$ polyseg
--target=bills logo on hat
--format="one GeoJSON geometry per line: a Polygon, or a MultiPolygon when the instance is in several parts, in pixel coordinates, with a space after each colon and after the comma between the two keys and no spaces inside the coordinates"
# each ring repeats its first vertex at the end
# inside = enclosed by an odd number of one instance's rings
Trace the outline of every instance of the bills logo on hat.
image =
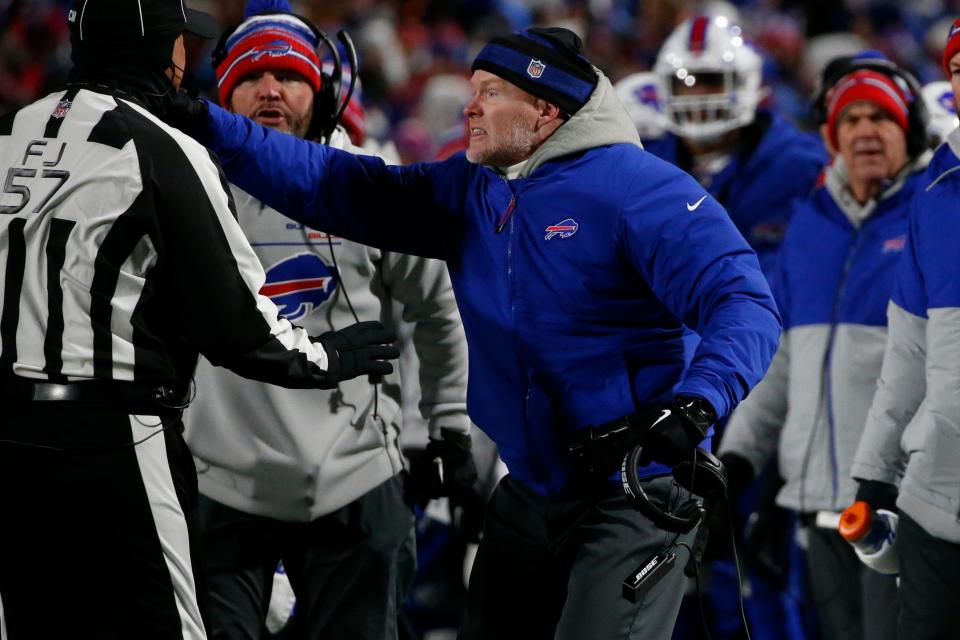
{"type": "Polygon", "coordinates": [[[266,280],[260,292],[270,298],[277,306],[281,315],[287,319],[293,321],[303,317],[317,308],[330,297],[337,285],[337,272],[317,256],[309,253],[302,253],[279,261],[266,270],[266,280]]]}
{"type": "Polygon", "coordinates": [[[539,60],[535,59],[531,59],[526,70],[528,75],[532,78],[540,78],[545,70],[546,65],[539,60]]]}
{"type": "Polygon", "coordinates": [[[960,25],[955,22],[951,27],[948,34],[948,39],[952,38],[955,35],[959,32],[960,32],[960,25]]]}
{"type": "Polygon", "coordinates": [[[561,239],[569,238],[577,232],[579,227],[578,223],[574,220],[568,218],[556,224],[546,227],[545,232],[546,230],[545,240],[550,240],[557,235],[561,239]]]}
{"type": "Polygon", "coordinates": [[[57,105],[51,114],[53,118],[61,119],[65,117],[69,111],[72,106],[72,101],[66,99],[62,99],[57,105]]]}
{"type": "Polygon", "coordinates": [[[248,54],[252,61],[258,61],[262,56],[266,55],[274,57],[287,55],[292,52],[293,46],[281,40],[277,40],[266,45],[253,47],[248,54]]]}

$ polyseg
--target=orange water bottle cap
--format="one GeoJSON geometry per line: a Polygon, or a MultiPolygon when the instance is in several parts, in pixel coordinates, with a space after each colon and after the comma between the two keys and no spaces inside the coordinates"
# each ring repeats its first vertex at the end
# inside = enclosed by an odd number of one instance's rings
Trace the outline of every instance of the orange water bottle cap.
{"type": "Polygon", "coordinates": [[[861,501],[857,501],[850,506],[842,513],[838,527],[838,531],[843,538],[849,542],[854,542],[862,538],[869,531],[872,520],[872,510],[868,503],[861,501]]]}

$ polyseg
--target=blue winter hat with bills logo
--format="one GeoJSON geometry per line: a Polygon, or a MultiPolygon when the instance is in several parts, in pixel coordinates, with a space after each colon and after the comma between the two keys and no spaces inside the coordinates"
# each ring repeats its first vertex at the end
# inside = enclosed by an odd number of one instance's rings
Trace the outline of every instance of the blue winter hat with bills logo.
{"type": "Polygon", "coordinates": [[[598,77],[592,65],[583,54],[583,44],[579,37],[568,29],[552,27],[548,28],[536,27],[491,40],[478,54],[471,67],[473,71],[484,70],[506,80],[533,95],[555,105],[568,117],[577,112],[588,100],[596,86],[598,77]]]}

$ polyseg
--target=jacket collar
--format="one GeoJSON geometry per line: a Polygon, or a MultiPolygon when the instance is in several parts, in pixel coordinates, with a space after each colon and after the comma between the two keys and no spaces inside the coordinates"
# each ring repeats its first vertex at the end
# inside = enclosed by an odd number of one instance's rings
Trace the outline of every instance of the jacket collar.
{"type": "Polygon", "coordinates": [[[848,170],[842,157],[837,155],[826,171],[825,182],[826,189],[838,207],[845,215],[854,228],[859,228],[865,220],[873,214],[880,203],[890,198],[900,191],[910,176],[925,169],[929,162],[932,155],[931,151],[926,151],[906,164],[897,175],[893,177],[875,197],[862,204],[854,198],[849,188],[848,170]]]}
{"type": "Polygon", "coordinates": [[[610,81],[596,68],[598,76],[597,85],[586,104],[561,126],[527,159],[518,176],[522,178],[529,176],[533,171],[543,164],[560,157],[598,147],[620,143],[628,143],[643,148],[636,128],[626,110],[617,97],[610,81]]]}

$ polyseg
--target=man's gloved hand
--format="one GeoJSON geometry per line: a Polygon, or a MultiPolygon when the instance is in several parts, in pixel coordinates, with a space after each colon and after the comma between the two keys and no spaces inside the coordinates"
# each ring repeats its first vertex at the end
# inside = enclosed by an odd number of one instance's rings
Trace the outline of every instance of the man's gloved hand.
{"type": "Polygon", "coordinates": [[[792,528],[792,521],[790,511],[776,505],[776,497],[785,482],[777,471],[778,467],[775,460],[757,478],[760,484],[754,507],[749,515],[743,528],[743,559],[756,575],[779,584],[785,584],[785,573],[783,569],[787,557],[792,528]]]}
{"type": "MultiPolygon", "coordinates": [[[[709,542],[706,548],[705,562],[711,560],[731,555],[731,531],[737,532],[739,528],[735,522],[732,527],[728,514],[732,515],[738,520],[735,506],[740,499],[745,489],[753,479],[755,474],[751,463],[743,457],[733,452],[726,452],[718,457],[726,469],[728,483],[726,497],[713,501],[707,515],[706,525],[709,532],[709,542]]],[[[741,542],[737,533],[737,544],[741,542]]]]}
{"type": "Polygon", "coordinates": [[[878,509],[883,509],[894,513],[898,513],[896,502],[898,494],[898,487],[892,484],[880,481],[855,478],[858,484],[858,489],[856,494],[855,501],[862,501],[867,503],[875,513],[878,509]]]}
{"type": "Polygon", "coordinates": [[[393,367],[387,360],[399,358],[399,350],[394,344],[396,336],[393,330],[376,321],[365,321],[348,326],[343,329],[322,334],[317,339],[328,354],[328,376],[332,384],[363,375],[385,375],[393,372],[393,367]]]}
{"type": "Polygon", "coordinates": [[[471,439],[469,435],[446,428],[440,428],[441,438],[431,438],[424,451],[411,461],[410,483],[414,500],[422,505],[431,499],[447,496],[453,499],[464,497],[468,498],[474,491],[478,476],[472,452],[471,439]]]}
{"type": "Polygon", "coordinates": [[[203,143],[209,127],[209,112],[207,102],[183,90],[177,90],[173,95],[171,101],[167,103],[166,108],[159,116],[167,124],[180,130],[203,143]]]}
{"type": "Polygon", "coordinates": [[[723,464],[727,472],[727,497],[730,504],[735,505],[740,499],[744,491],[755,477],[755,471],[750,461],[738,454],[731,451],[726,451],[718,457],[723,464]]]}
{"type": "Polygon", "coordinates": [[[650,426],[649,431],[643,440],[644,458],[672,466],[689,458],[694,450],[706,436],[709,428],[717,419],[716,412],[709,402],[701,398],[689,396],[678,396],[672,405],[661,407],[660,414],[650,426]]]}
{"type": "Polygon", "coordinates": [[[693,451],[703,439],[709,427],[716,419],[715,412],[708,402],[699,398],[678,396],[672,404],[650,407],[626,417],[574,433],[570,450],[582,467],[594,474],[609,475],[620,468],[624,458],[637,444],[642,445],[644,449],[641,462],[645,464],[652,460],[673,466],[680,461],[690,458],[693,451]]]}

